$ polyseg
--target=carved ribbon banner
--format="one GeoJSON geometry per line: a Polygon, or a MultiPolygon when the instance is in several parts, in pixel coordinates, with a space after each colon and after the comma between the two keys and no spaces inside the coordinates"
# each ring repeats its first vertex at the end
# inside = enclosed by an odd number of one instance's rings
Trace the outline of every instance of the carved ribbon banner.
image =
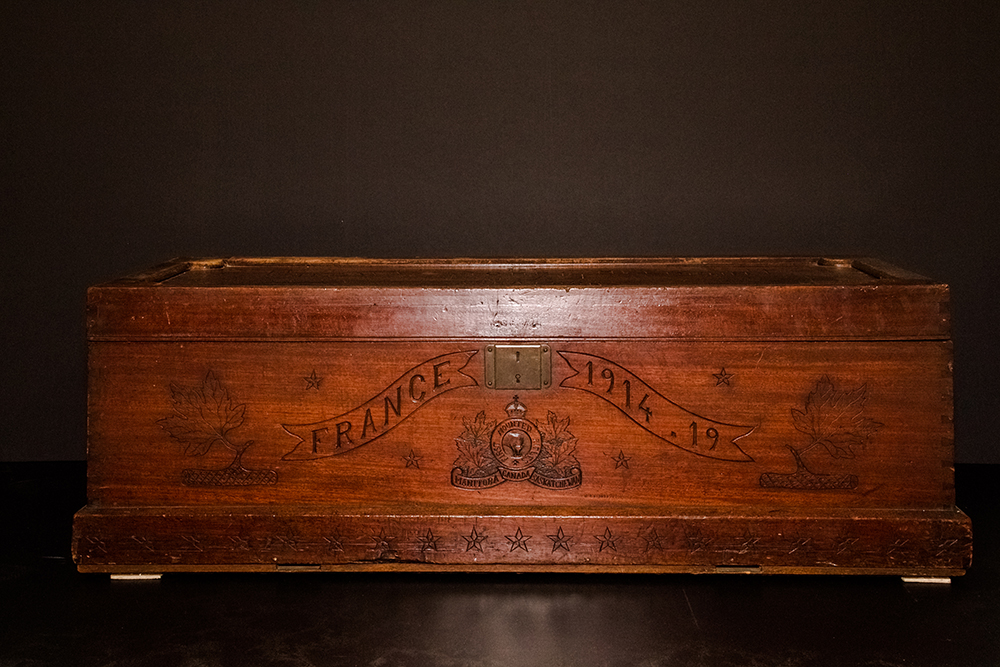
{"type": "Polygon", "coordinates": [[[283,456],[283,460],[311,460],[342,454],[367,444],[390,431],[419,409],[438,396],[458,388],[479,385],[474,378],[462,372],[477,350],[449,353],[428,360],[409,370],[383,391],[360,406],[330,419],[308,424],[282,424],[283,429],[298,440],[294,448],[283,456]]]}
{"type": "Polygon", "coordinates": [[[748,462],[754,460],[739,448],[736,441],[750,434],[756,426],[731,424],[702,417],[680,406],[656,391],[627,369],[599,356],[578,352],[558,351],[560,355],[575,373],[562,381],[560,386],[589,392],[612,404],[643,429],[674,446],[697,455],[719,460],[748,462]]]}

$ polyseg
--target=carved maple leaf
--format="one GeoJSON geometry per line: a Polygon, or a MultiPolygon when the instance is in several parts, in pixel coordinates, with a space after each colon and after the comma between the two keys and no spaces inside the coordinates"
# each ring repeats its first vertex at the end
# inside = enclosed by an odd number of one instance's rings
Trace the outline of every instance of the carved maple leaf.
{"type": "Polygon", "coordinates": [[[487,421],[485,411],[480,411],[471,422],[468,418],[463,417],[463,425],[465,429],[463,435],[477,441],[485,441],[496,425],[496,421],[487,421]]]}
{"type": "Polygon", "coordinates": [[[463,424],[465,428],[461,436],[455,439],[460,455],[454,464],[460,467],[468,473],[482,468],[488,461],[487,451],[489,444],[488,436],[496,425],[495,421],[487,421],[485,411],[480,411],[471,421],[463,417],[463,424]]]}
{"type": "Polygon", "coordinates": [[[174,413],[156,422],[173,438],[185,446],[185,453],[191,456],[199,456],[205,454],[217,440],[226,446],[236,450],[227,437],[228,432],[242,425],[245,418],[246,404],[235,403],[214,372],[209,371],[200,387],[187,388],[174,384],[169,385],[174,413]]]}
{"type": "Polygon", "coordinates": [[[580,464],[575,456],[575,452],[577,444],[577,438],[569,430],[570,418],[560,420],[554,412],[549,411],[545,422],[539,424],[539,429],[542,433],[547,453],[542,459],[545,464],[556,470],[562,470],[580,464]]]}
{"type": "Polygon", "coordinates": [[[814,390],[806,398],[804,411],[792,409],[792,417],[796,429],[810,436],[815,444],[821,444],[833,458],[855,458],[854,447],[864,447],[882,424],[863,415],[865,404],[867,400],[867,384],[852,390],[838,392],[829,377],[825,376],[816,383],[814,390]]]}

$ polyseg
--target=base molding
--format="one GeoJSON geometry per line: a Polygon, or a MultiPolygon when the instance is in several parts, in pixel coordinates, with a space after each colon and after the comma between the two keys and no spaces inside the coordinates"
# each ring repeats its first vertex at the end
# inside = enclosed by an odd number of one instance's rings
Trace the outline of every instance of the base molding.
{"type": "Polygon", "coordinates": [[[117,507],[91,506],[82,509],[74,519],[73,556],[81,572],[124,574],[182,572],[446,571],[797,574],[866,574],[942,578],[962,575],[971,563],[972,537],[970,518],[956,508],[933,510],[848,510],[799,514],[755,508],[686,511],[682,508],[629,514],[550,508],[495,508],[492,514],[457,511],[355,511],[311,506],[117,507]]]}

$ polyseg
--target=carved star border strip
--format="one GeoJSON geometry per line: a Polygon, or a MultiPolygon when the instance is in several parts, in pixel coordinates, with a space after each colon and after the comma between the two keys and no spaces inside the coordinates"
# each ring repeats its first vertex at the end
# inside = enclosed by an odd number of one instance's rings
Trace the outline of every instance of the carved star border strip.
{"type": "Polygon", "coordinates": [[[558,523],[531,525],[480,520],[448,527],[435,524],[384,522],[350,527],[341,523],[302,533],[293,529],[271,534],[219,533],[138,533],[133,530],[88,536],[79,542],[80,556],[96,563],[128,553],[140,554],[144,562],[269,562],[287,554],[315,554],[325,563],[343,560],[383,562],[410,558],[438,561],[511,557],[527,561],[597,557],[656,563],[664,559],[692,557],[696,561],[721,556],[759,560],[765,557],[839,561],[880,556],[894,559],[896,566],[905,561],[950,563],[967,549],[968,536],[960,531],[940,529],[929,542],[912,528],[896,534],[894,543],[875,539],[844,526],[841,530],[810,532],[806,527],[750,522],[717,527],[672,521],[621,525],[558,523]]]}

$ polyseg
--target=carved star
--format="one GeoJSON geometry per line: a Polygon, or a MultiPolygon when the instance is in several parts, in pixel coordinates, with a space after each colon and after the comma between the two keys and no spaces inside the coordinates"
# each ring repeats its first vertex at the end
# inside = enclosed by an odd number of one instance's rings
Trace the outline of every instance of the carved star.
{"type": "Polygon", "coordinates": [[[326,546],[330,551],[337,552],[343,552],[343,539],[337,534],[323,538],[326,544],[326,546]]]}
{"type": "Polygon", "coordinates": [[[232,543],[232,548],[241,551],[249,551],[250,549],[249,538],[246,538],[238,536],[230,536],[230,540],[232,543]]]}
{"type": "Polygon", "coordinates": [[[624,453],[621,449],[617,457],[611,457],[615,462],[615,470],[622,468],[629,469],[629,462],[632,457],[627,457],[624,453]]]}
{"type": "Polygon", "coordinates": [[[560,526],[555,535],[546,535],[553,543],[552,551],[553,553],[557,550],[562,549],[569,553],[570,549],[569,543],[572,538],[564,534],[563,530],[560,526]]]}
{"type": "Polygon", "coordinates": [[[895,541],[890,547],[888,553],[892,553],[900,549],[906,545],[909,540],[900,538],[895,541]]]}
{"type": "Polygon", "coordinates": [[[105,542],[103,539],[91,537],[87,537],[87,542],[89,543],[93,550],[98,551],[102,554],[107,554],[107,550],[105,542]]]}
{"type": "Polygon", "coordinates": [[[302,543],[300,539],[292,535],[280,536],[277,538],[279,542],[294,551],[303,551],[305,547],[302,543]]]}
{"type": "Polygon", "coordinates": [[[405,468],[413,468],[420,469],[419,462],[422,457],[416,455],[413,449],[411,449],[408,456],[402,457],[405,462],[405,468]]]}
{"type": "Polygon", "coordinates": [[[838,539],[835,545],[837,554],[851,553],[855,548],[860,538],[845,536],[838,539]]]}
{"type": "Polygon", "coordinates": [[[373,535],[374,545],[373,549],[378,552],[378,558],[394,557],[395,551],[392,545],[392,541],[396,538],[385,535],[384,528],[380,528],[379,535],[373,535]]]}
{"type": "Polygon", "coordinates": [[[472,531],[469,537],[463,536],[467,543],[466,552],[474,549],[482,553],[483,552],[482,545],[483,541],[488,537],[486,535],[478,533],[477,528],[473,527],[472,531]]]}
{"type": "Polygon", "coordinates": [[[600,544],[599,548],[599,552],[602,552],[606,548],[616,552],[617,550],[616,544],[617,538],[613,537],[609,527],[606,527],[605,533],[602,535],[594,535],[600,544]]]}
{"type": "Polygon", "coordinates": [[[510,553],[518,549],[522,549],[526,552],[528,552],[527,542],[530,538],[530,536],[524,536],[519,526],[513,536],[504,536],[510,543],[510,553]]]}
{"type": "Polygon", "coordinates": [[[419,545],[421,553],[428,551],[428,550],[437,551],[438,547],[437,543],[440,538],[433,535],[432,531],[429,527],[425,534],[418,536],[419,545]]]}
{"type": "Polygon", "coordinates": [[[155,551],[149,538],[132,536],[132,539],[142,547],[148,551],[155,551]]]}
{"type": "Polygon", "coordinates": [[[204,550],[202,549],[200,539],[194,536],[188,535],[183,535],[182,538],[189,546],[182,548],[182,550],[187,551],[194,551],[201,552],[204,550]]]}
{"type": "Polygon", "coordinates": [[[787,553],[790,555],[801,549],[806,550],[812,542],[812,538],[806,537],[801,537],[796,539],[795,539],[787,553]]]}
{"type": "Polygon", "coordinates": [[[743,533],[742,540],[739,544],[739,549],[737,553],[744,555],[748,553],[757,546],[760,541],[760,538],[755,536],[748,527],[743,533]]]}
{"type": "Polygon", "coordinates": [[[313,389],[319,390],[321,382],[323,378],[317,376],[316,371],[312,370],[311,374],[303,379],[306,381],[306,390],[313,389]]]}
{"type": "Polygon", "coordinates": [[[716,386],[724,384],[731,387],[730,379],[734,377],[734,374],[728,373],[723,367],[719,373],[713,374],[717,381],[716,386]]]}
{"type": "Polygon", "coordinates": [[[694,532],[688,533],[685,535],[689,548],[689,553],[693,554],[704,549],[707,549],[714,540],[714,537],[703,535],[697,528],[694,532]]]}
{"type": "Polygon", "coordinates": [[[652,528],[645,534],[641,536],[645,543],[644,553],[652,549],[659,551],[663,550],[661,539],[654,527],[652,528]]]}
{"type": "Polygon", "coordinates": [[[935,557],[937,558],[942,556],[949,552],[957,543],[958,545],[958,539],[944,539],[939,542],[935,548],[939,550],[935,553],[935,557]]]}

